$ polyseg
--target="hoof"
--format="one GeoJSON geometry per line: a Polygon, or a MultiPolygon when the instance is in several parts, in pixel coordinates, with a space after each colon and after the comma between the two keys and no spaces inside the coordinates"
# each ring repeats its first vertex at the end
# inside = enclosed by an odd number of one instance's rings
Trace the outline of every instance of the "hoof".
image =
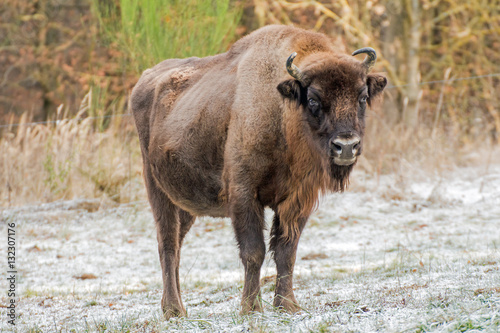
{"type": "Polygon", "coordinates": [[[255,300],[252,306],[247,303],[242,304],[242,308],[240,312],[240,316],[248,315],[252,313],[259,312],[263,312],[262,304],[261,304],[260,300],[255,300]]]}
{"type": "Polygon", "coordinates": [[[292,314],[295,313],[302,311],[302,309],[293,295],[292,296],[287,298],[280,295],[276,295],[274,299],[273,305],[276,309],[287,312],[292,314]]]}
{"type": "Polygon", "coordinates": [[[183,308],[174,307],[170,306],[172,307],[164,307],[162,308],[165,319],[168,320],[171,318],[176,317],[183,317],[187,316],[186,310],[183,308]]]}

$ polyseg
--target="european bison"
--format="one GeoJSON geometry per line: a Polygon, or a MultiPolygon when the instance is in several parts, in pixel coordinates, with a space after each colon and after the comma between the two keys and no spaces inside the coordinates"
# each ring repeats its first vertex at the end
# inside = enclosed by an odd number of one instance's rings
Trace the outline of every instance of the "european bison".
{"type": "Polygon", "coordinates": [[[267,26],[252,33],[235,43],[228,52],[204,58],[169,59],[144,72],[132,93],[130,103],[138,131],[144,166],[144,176],[149,199],[156,223],[163,282],[162,310],[167,318],[186,314],[180,295],[179,269],[180,251],[183,239],[197,216],[230,217],[245,270],[245,281],[241,304],[241,314],[262,310],[260,298],[260,270],[266,254],[264,208],[268,205],[275,213],[271,230],[270,249],[274,254],[277,270],[274,306],[293,312],[300,310],[292,288],[293,271],[299,238],[309,216],[317,203],[320,192],[345,190],[350,172],[362,150],[366,108],[383,90],[388,80],[381,74],[368,74],[376,59],[376,52],[370,48],[357,49],[353,54],[367,53],[367,58],[362,62],[338,52],[332,40],[325,35],[287,26],[267,26]]]}

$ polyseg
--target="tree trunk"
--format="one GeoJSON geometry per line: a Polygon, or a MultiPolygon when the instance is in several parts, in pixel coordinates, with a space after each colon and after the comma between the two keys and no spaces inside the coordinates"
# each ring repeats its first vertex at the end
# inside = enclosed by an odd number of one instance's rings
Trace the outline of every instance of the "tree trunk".
{"type": "Polygon", "coordinates": [[[419,54],[421,34],[420,27],[420,15],[419,0],[405,0],[405,6],[406,12],[404,25],[407,38],[405,43],[407,52],[406,63],[407,68],[406,73],[407,85],[405,88],[405,100],[403,112],[403,122],[408,128],[415,129],[418,125],[418,120],[420,89],[418,85],[420,75],[419,70],[419,54]]]}

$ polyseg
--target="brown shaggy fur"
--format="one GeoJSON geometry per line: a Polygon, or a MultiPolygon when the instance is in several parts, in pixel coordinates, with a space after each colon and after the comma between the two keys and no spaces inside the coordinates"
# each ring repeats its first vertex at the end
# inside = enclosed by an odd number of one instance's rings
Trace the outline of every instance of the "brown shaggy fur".
{"type": "Polygon", "coordinates": [[[245,282],[242,301],[242,313],[261,310],[260,293],[260,270],[266,251],[264,240],[264,207],[271,207],[275,213],[271,234],[270,248],[274,253],[277,269],[276,293],[274,305],[292,312],[300,310],[293,294],[293,269],[298,242],[306,221],[317,204],[319,195],[328,191],[343,191],[348,184],[348,178],[354,163],[346,166],[335,164],[333,156],[333,139],[342,136],[355,136],[361,138],[359,155],[364,131],[365,98],[369,105],[383,90],[387,81],[382,74],[367,74],[359,61],[350,56],[338,53],[332,41],[325,35],[285,26],[269,26],[258,30],[236,42],[227,53],[205,58],[169,59],[144,72],[131,95],[130,108],[134,115],[142,151],[145,181],[156,224],[164,291],[162,301],[162,307],[166,317],[185,314],[180,295],[178,271],[182,241],[197,216],[231,217],[245,271],[245,282]],[[291,78],[285,67],[286,58],[293,52],[299,53],[293,62],[304,73],[300,81],[291,78]]]}

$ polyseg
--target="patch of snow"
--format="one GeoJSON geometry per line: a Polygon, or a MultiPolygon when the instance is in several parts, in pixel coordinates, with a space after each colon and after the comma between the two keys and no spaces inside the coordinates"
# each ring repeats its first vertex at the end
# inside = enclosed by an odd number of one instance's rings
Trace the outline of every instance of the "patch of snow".
{"type": "MultiPolygon", "coordinates": [[[[3,210],[1,229],[5,236],[7,221],[16,221],[19,306],[16,330],[22,332],[36,328],[43,330],[96,330],[100,322],[112,328],[129,327],[185,332],[207,329],[211,331],[318,331],[321,327],[334,331],[384,331],[393,332],[422,330],[445,331],[460,330],[461,324],[494,330],[500,324],[500,255],[498,249],[500,238],[500,166],[490,166],[488,171],[471,168],[457,169],[445,177],[401,182],[393,175],[361,179],[363,190],[325,196],[306,227],[299,245],[295,273],[295,294],[305,311],[295,315],[282,314],[271,309],[274,281],[261,286],[265,312],[248,317],[238,316],[243,279],[243,270],[229,219],[199,218],[187,236],[182,250],[180,273],[183,300],[189,317],[163,321],[160,308],[162,282],[153,218],[147,203],[117,206],[96,200],[75,200],[3,210]]],[[[275,275],[274,263],[268,254],[262,270],[262,277],[275,275]]],[[[0,329],[11,330],[3,314],[0,329]]],[[[266,219],[270,225],[273,212],[266,210],[266,219]]],[[[3,292],[1,299],[4,305],[8,300],[3,292]]],[[[5,282],[6,269],[0,277],[5,282]]]]}

